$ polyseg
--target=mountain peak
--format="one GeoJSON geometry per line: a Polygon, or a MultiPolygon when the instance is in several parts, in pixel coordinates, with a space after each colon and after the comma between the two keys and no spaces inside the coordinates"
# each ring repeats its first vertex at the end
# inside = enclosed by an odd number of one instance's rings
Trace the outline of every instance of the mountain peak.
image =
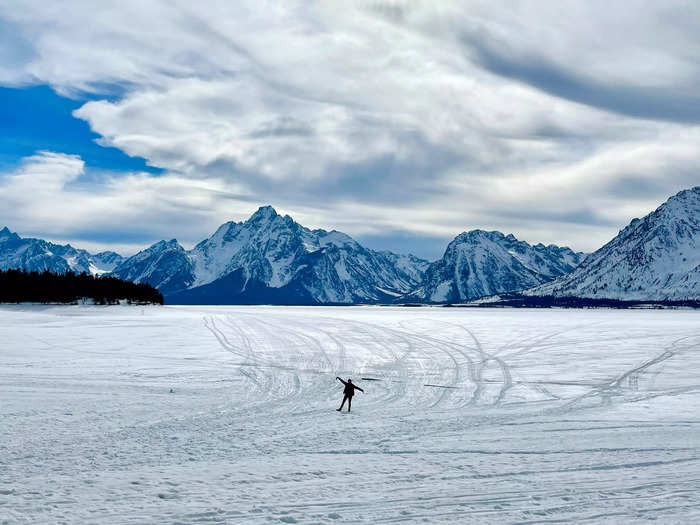
{"type": "Polygon", "coordinates": [[[278,216],[276,209],[269,205],[259,207],[257,211],[249,218],[249,221],[263,220],[267,220],[272,219],[278,216]]]}
{"type": "Polygon", "coordinates": [[[463,232],[450,242],[442,258],[428,267],[421,285],[421,299],[431,302],[460,302],[491,294],[521,290],[535,283],[543,283],[570,271],[581,261],[582,255],[553,246],[551,250],[546,250],[541,244],[535,248],[525,241],[519,241],[513,234],[505,235],[498,231],[474,230],[463,232]]]}
{"type": "Polygon", "coordinates": [[[17,234],[11,231],[6,227],[4,227],[0,232],[0,239],[8,239],[6,238],[18,239],[20,238],[17,234]]]}
{"type": "Polygon", "coordinates": [[[700,246],[697,241],[700,236],[700,185],[680,192],[671,197],[654,211],[641,219],[635,218],[614,238],[591,255],[571,273],[527,292],[532,295],[549,295],[631,300],[683,300],[696,298],[700,289],[699,269],[700,255],[700,246]]]}
{"type": "Polygon", "coordinates": [[[700,198],[700,186],[696,186],[691,188],[680,191],[676,195],[672,196],[669,200],[673,199],[684,198],[691,198],[695,199],[700,198]]]}
{"type": "Polygon", "coordinates": [[[689,189],[683,190],[671,197],[656,210],[673,210],[684,209],[689,210],[686,207],[690,206],[689,211],[694,214],[697,210],[697,207],[700,206],[700,185],[689,189]]]}
{"type": "Polygon", "coordinates": [[[163,240],[157,242],[150,247],[146,251],[150,250],[151,251],[157,250],[158,251],[168,249],[182,249],[177,239],[174,238],[167,241],[163,240]]]}
{"type": "Polygon", "coordinates": [[[319,229],[311,230],[297,223],[288,215],[279,215],[272,206],[262,206],[246,221],[225,223],[210,237],[197,244],[192,250],[185,250],[174,241],[162,241],[122,262],[113,272],[118,277],[154,285],[167,296],[177,296],[176,301],[222,300],[226,304],[270,302],[332,303],[387,302],[410,291],[420,280],[427,261],[391,254],[384,254],[367,249],[342,232],[319,229]]]}
{"type": "Polygon", "coordinates": [[[481,229],[475,229],[463,232],[456,237],[452,242],[460,243],[469,240],[487,239],[494,240],[500,240],[506,238],[502,232],[498,231],[489,231],[481,229]]]}

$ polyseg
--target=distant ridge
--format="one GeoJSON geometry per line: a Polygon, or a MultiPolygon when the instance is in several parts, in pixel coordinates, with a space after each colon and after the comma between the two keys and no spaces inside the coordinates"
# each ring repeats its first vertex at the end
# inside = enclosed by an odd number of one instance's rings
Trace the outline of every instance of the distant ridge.
{"type": "Polygon", "coordinates": [[[608,243],[585,259],[580,266],[570,273],[544,285],[525,291],[526,295],[540,296],[598,298],[625,300],[660,300],[679,301],[700,299],[700,186],[677,193],[653,212],[641,219],[635,219],[608,243]]]}
{"type": "Polygon", "coordinates": [[[0,270],[19,269],[30,271],[49,271],[57,273],[65,273],[69,271],[98,275],[107,273],[113,270],[125,258],[114,252],[108,251],[92,254],[84,250],[74,248],[70,244],[62,245],[55,244],[44,240],[31,238],[24,238],[4,227],[0,232],[0,270]]]}
{"type": "Polygon", "coordinates": [[[429,262],[412,256],[376,251],[364,247],[349,236],[341,232],[305,228],[288,216],[279,215],[272,206],[262,206],[247,221],[223,223],[212,236],[187,251],[174,240],[160,242],[124,261],[114,269],[113,274],[121,278],[152,284],[164,293],[169,304],[346,304],[391,302],[415,288],[429,262]]]}
{"type": "MultiPolygon", "coordinates": [[[[439,304],[466,303],[482,298],[517,295],[542,298],[538,304],[573,304],[577,298],[635,303],[649,301],[683,304],[700,300],[700,186],[679,192],[646,217],[634,220],[604,247],[589,255],[554,245],[531,244],[497,231],[474,230],[461,233],[449,243],[442,258],[432,263],[413,256],[368,249],[343,232],[306,228],[270,206],[262,206],[246,221],[224,223],[209,237],[188,251],[174,239],[160,241],[127,259],[111,251],[94,254],[73,247],[20,236],[5,227],[0,232],[0,269],[18,268],[30,271],[71,272],[107,275],[156,287],[170,304],[439,304]]],[[[530,302],[519,298],[520,305],[530,302]]]]}
{"type": "Polygon", "coordinates": [[[429,266],[419,287],[403,299],[409,302],[425,302],[440,303],[463,302],[476,298],[500,293],[516,291],[549,281],[574,269],[584,257],[583,253],[573,252],[570,248],[539,244],[533,246],[510,235],[505,235],[497,231],[486,231],[477,229],[458,235],[448,246],[442,258],[429,266]]]}

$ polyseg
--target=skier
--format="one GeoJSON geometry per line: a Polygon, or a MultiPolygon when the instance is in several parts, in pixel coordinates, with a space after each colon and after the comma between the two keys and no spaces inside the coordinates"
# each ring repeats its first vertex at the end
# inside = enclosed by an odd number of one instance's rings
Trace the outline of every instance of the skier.
{"type": "Polygon", "coordinates": [[[363,389],[353,384],[351,379],[348,379],[347,382],[343,380],[339,377],[335,377],[345,385],[344,392],[344,397],[341,404],[340,408],[337,409],[337,411],[341,411],[347,399],[348,405],[348,413],[351,409],[351,403],[353,395],[355,390],[359,390],[364,393],[363,389]]]}

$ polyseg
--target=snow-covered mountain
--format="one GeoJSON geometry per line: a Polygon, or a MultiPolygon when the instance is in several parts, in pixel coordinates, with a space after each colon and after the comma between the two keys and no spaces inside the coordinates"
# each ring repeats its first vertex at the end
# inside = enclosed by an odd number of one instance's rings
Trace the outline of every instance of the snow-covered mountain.
{"type": "Polygon", "coordinates": [[[529,295],[546,295],[629,300],[697,300],[700,296],[700,186],[682,191],[669,199],[653,212],[641,219],[635,219],[612,240],[587,258],[582,264],[571,273],[544,285],[524,292],[529,295]]]}
{"type": "Polygon", "coordinates": [[[281,216],[269,205],[257,210],[246,222],[226,222],[209,238],[199,243],[194,249],[187,251],[174,240],[160,242],[124,261],[112,273],[118,277],[152,284],[167,296],[170,303],[230,304],[241,303],[348,303],[389,301],[406,293],[417,285],[429,262],[410,256],[402,256],[387,252],[378,252],[365,248],[347,235],[337,231],[311,230],[300,225],[288,216],[281,216]]]}
{"type": "Polygon", "coordinates": [[[472,230],[459,235],[449,244],[442,258],[429,266],[419,287],[407,296],[405,300],[432,302],[462,302],[484,296],[505,292],[522,290],[551,280],[574,269],[583,259],[586,254],[573,252],[570,248],[539,244],[533,246],[526,242],[517,240],[512,234],[507,236],[497,231],[472,230]]]}
{"type": "Polygon", "coordinates": [[[78,273],[86,272],[95,275],[111,272],[124,258],[117,253],[108,251],[95,254],[91,254],[85,250],[75,248],[68,244],[64,245],[55,244],[44,240],[31,238],[23,238],[5,227],[0,232],[0,270],[18,268],[30,271],[42,271],[47,270],[59,273],[71,271],[78,273]]]}
{"type": "Polygon", "coordinates": [[[193,266],[185,250],[174,238],[169,241],[159,241],[148,248],[139,252],[135,255],[124,260],[113,270],[112,275],[128,281],[139,282],[145,282],[155,287],[164,295],[180,291],[191,286],[194,281],[193,266]]]}

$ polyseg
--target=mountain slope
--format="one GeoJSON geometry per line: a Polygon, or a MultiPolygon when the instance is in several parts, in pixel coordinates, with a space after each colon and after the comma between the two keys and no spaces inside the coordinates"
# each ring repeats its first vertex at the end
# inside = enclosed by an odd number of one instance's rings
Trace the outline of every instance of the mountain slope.
{"type": "Polygon", "coordinates": [[[94,275],[102,274],[112,271],[124,258],[115,252],[103,252],[96,254],[91,254],[85,250],[75,248],[68,244],[64,245],[55,244],[44,240],[31,238],[23,238],[5,227],[0,232],[0,269],[20,268],[29,271],[51,271],[57,273],[64,273],[70,271],[77,273],[87,272],[94,275]]]}
{"type": "Polygon", "coordinates": [[[140,283],[146,283],[156,288],[164,295],[177,292],[187,288],[195,281],[191,262],[187,256],[185,249],[174,239],[167,241],[161,241],[123,261],[117,266],[111,274],[122,279],[140,283]]]}
{"type": "Polygon", "coordinates": [[[612,240],[587,258],[576,270],[549,283],[524,292],[529,295],[544,295],[631,300],[683,300],[700,298],[700,186],[677,193],[654,211],[642,219],[635,219],[612,240]]]}
{"type": "Polygon", "coordinates": [[[459,235],[449,244],[443,257],[428,267],[420,287],[405,298],[407,300],[433,302],[461,302],[488,295],[525,289],[551,280],[570,271],[580,263],[585,254],[573,252],[570,248],[538,244],[533,246],[523,241],[519,241],[512,235],[505,235],[497,231],[472,230],[459,235]]]}
{"type": "Polygon", "coordinates": [[[317,304],[324,303],[348,304],[362,302],[388,302],[408,292],[417,285],[428,262],[411,256],[401,256],[388,252],[378,252],[365,248],[347,235],[338,231],[311,230],[300,225],[288,216],[281,216],[269,205],[257,210],[247,221],[225,223],[212,235],[187,252],[173,240],[169,245],[163,241],[126,260],[114,270],[117,277],[148,283],[158,287],[171,303],[255,304],[261,302],[317,304]]]}

